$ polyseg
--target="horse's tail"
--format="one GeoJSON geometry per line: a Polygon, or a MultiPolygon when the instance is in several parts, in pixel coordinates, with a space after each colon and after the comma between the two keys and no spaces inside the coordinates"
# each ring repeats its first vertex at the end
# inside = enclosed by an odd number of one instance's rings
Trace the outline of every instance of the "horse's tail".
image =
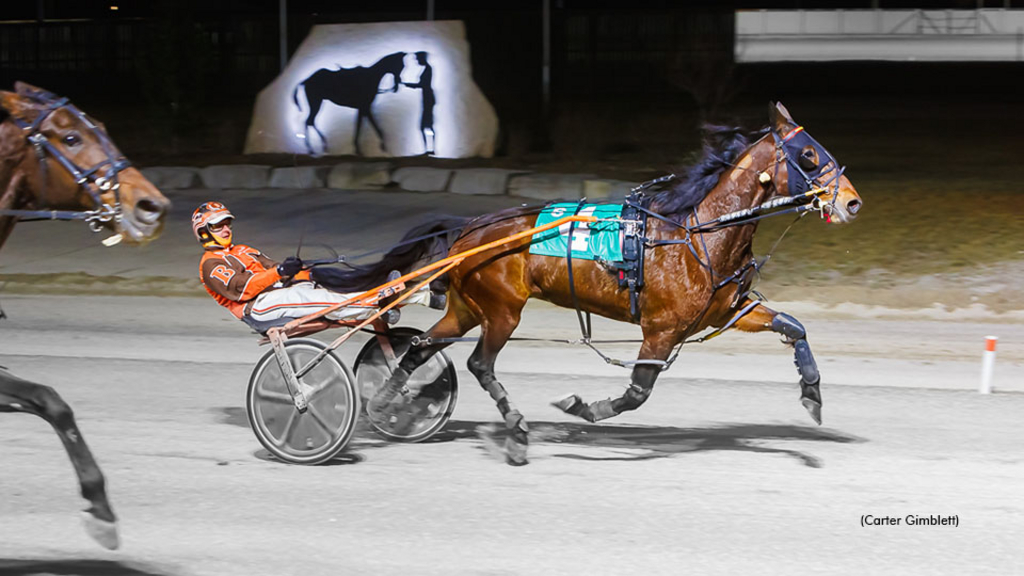
{"type": "Polygon", "coordinates": [[[393,247],[376,263],[361,265],[349,265],[350,269],[318,267],[312,269],[312,279],[327,288],[340,292],[352,292],[369,290],[386,282],[388,274],[393,270],[397,270],[404,274],[409,272],[447,255],[449,249],[461,231],[471,219],[451,216],[443,216],[415,227],[407,232],[400,242],[393,247]]]}

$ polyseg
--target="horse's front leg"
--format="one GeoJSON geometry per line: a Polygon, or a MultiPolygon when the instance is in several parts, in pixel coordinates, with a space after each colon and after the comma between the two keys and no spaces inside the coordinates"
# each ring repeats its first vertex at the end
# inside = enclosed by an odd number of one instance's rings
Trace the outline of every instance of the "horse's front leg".
{"type": "Polygon", "coordinates": [[[620,397],[604,399],[587,404],[578,394],[572,394],[551,404],[563,411],[591,422],[597,422],[640,407],[651,395],[655,382],[674,346],[679,340],[678,334],[663,334],[655,336],[646,336],[642,345],[637,364],[633,367],[630,385],[620,397]]]}
{"type": "MultiPolygon", "coordinates": [[[[821,424],[822,397],[820,391],[820,377],[817,366],[806,338],[806,331],[801,323],[787,313],[777,312],[761,304],[736,322],[735,327],[740,330],[750,332],[772,331],[781,334],[784,338],[783,342],[794,348],[795,363],[801,378],[801,402],[817,424],[821,424]]],[[[749,299],[741,305],[741,309],[750,303],[749,299]]]]}
{"type": "Polygon", "coordinates": [[[381,150],[386,153],[388,151],[385,140],[383,132],[377,122],[373,114],[372,108],[368,108],[366,116],[370,123],[372,127],[376,132],[380,141],[381,150]]]}
{"type": "Polygon", "coordinates": [[[104,477],[76,424],[71,408],[52,388],[23,380],[0,371],[0,412],[13,411],[34,414],[46,420],[53,428],[60,438],[79,478],[81,494],[90,504],[83,517],[86,530],[97,542],[111,550],[119,546],[116,518],[107,497],[104,477]]]}
{"type": "Polygon", "coordinates": [[[363,120],[365,112],[361,109],[358,109],[353,140],[353,143],[355,151],[355,155],[361,156],[360,138],[363,120]]]}

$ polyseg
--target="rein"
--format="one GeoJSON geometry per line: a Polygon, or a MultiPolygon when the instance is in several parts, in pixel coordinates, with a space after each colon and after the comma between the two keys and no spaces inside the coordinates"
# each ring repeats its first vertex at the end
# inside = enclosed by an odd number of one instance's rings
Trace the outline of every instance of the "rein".
{"type": "Polygon", "coordinates": [[[48,183],[48,159],[53,158],[70,174],[77,184],[89,194],[95,206],[94,210],[56,210],[0,209],[0,216],[13,216],[24,222],[47,220],[84,220],[93,232],[101,232],[103,223],[121,220],[122,210],[120,199],[118,174],[130,166],[130,162],[122,156],[116,156],[113,144],[103,131],[88,118],[86,114],[69,102],[67,98],[52,99],[44,95],[37,95],[36,99],[44,102],[48,107],[30,124],[10,115],[11,121],[25,132],[26,140],[32,145],[40,166],[42,190],[39,195],[41,205],[47,205],[46,187],[48,183]],[[80,119],[97,139],[108,158],[87,169],[81,168],[57,147],[52,144],[41,131],[41,125],[49,115],[64,108],[80,119]],[[115,194],[113,207],[102,199],[102,194],[111,191],[115,194]]]}

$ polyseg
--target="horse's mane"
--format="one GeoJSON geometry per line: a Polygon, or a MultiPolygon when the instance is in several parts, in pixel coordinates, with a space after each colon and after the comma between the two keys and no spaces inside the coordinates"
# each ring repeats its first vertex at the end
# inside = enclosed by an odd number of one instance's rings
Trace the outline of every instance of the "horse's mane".
{"type": "Polygon", "coordinates": [[[760,133],[749,135],[744,129],[707,124],[703,128],[704,132],[702,157],[698,162],[682,171],[682,175],[676,177],[663,189],[652,196],[651,209],[665,216],[682,216],[687,211],[699,204],[718,183],[722,174],[733,165],[738,158],[751,145],[750,136],[755,135],[759,137],[760,133]]]}

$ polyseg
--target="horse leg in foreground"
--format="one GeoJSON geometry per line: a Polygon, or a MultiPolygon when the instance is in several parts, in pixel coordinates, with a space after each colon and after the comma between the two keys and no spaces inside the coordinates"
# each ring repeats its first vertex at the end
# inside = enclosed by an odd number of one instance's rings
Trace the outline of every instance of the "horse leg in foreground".
{"type": "Polygon", "coordinates": [[[37,415],[49,422],[62,441],[78,475],[82,495],[91,505],[84,511],[83,520],[87,533],[100,544],[109,549],[116,549],[119,545],[116,519],[106,495],[104,478],[75,422],[72,410],[62,398],[50,387],[32,383],[15,377],[0,370],[0,412],[23,412],[37,415]]]}
{"type": "Polygon", "coordinates": [[[645,337],[637,363],[632,370],[631,383],[620,397],[600,400],[588,404],[579,395],[573,394],[551,404],[567,413],[591,422],[597,422],[640,407],[650,397],[656,380],[663,368],[661,363],[667,359],[680,335],[672,333],[661,333],[656,336],[645,337]]]}
{"type": "MultiPolygon", "coordinates": [[[[474,300],[469,306],[459,292],[451,291],[445,316],[426,333],[425,337],[433,339],[460,337],[477,325],[481,325],[481,336],[468,361],[468,367],[496,404],[509,432],[505,442],[505,455],[507,464],[519,466],[527,464],[528,426],[522,413],[512,404],[504,387],[495,377],[494,366],[496,357],[518,325],[525,299],[513,298],[511,306],[505,299],[494,297],[480,300],[488,303],[489,309],[484,313],[474,300]],[[487,319],[482,326],[479,317],[487,319]],[[492,310],[497,304],[502,310],[492,310]]],[[[413,348],[403,357],[393,375],[368,404],[367,409],[371,418],[379,419],[387,414],[395,397],[405,393],[405,383],[412,373],[436,353],[451,344],[446,341],[413,348]]]]}
{"type": "MultiPolygon", "coordinates": [[[[772,310],[762,305],[758,305],[748,314],[736,323],[736,328],[743,331],[756,332],[771,330],[784,336],[784,343],[793,347],[796,366],[801,378],[801,402],[817,424],[821,424],[822,397],[820,391],[820,376],[806,337],[806,332],[802,324],[790,315],[772,310]]],[[[745,306],[751,301],[747,301],[741,306],[745,306]]]]}

